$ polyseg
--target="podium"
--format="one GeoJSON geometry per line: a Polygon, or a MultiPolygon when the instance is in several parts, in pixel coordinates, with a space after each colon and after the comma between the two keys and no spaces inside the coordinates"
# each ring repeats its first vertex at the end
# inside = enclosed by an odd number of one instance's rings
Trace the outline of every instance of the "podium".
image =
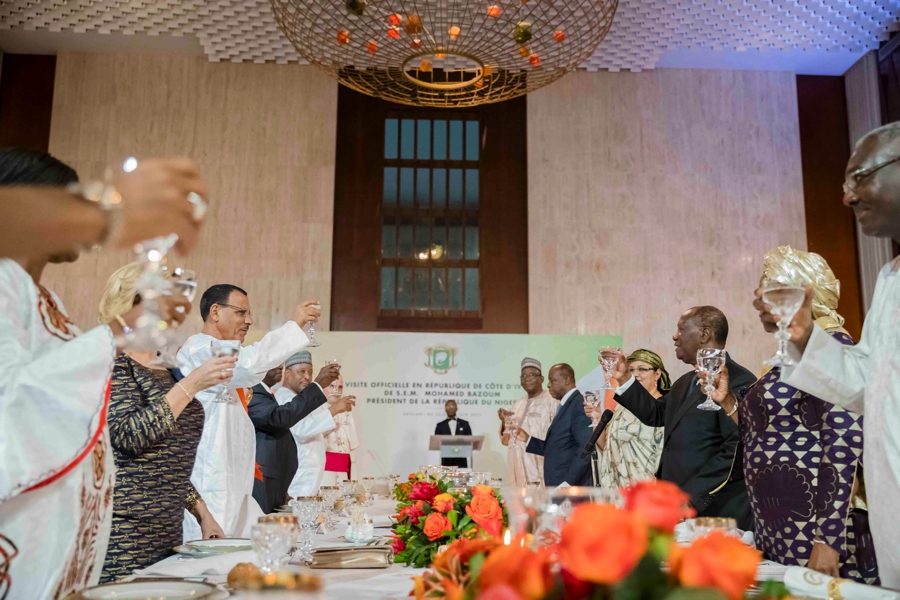
{"type": "Polygon", "coordinates": [[[469,468],[473,470],[473,451],[481,451],[485,436],[465,436],[443,435],[432,435],[430,438],[429,450],[439,450],[441,453],[441,458],[466,458],[469,468]]]}

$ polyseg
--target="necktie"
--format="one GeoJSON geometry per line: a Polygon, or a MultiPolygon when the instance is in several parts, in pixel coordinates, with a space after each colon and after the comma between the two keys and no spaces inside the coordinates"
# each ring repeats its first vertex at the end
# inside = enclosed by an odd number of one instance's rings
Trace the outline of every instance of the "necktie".
{"type": "Polygon", "coordinates": [[[561,402],[557,407],[556,411],[555,416],[558,416],[563,407],[563,405],[561,402]]]}

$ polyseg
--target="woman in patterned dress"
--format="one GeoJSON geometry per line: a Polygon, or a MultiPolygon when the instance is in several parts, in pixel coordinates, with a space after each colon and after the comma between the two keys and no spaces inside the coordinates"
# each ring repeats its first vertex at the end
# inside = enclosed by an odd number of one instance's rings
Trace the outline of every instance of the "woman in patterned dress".
{"type": "MultiPolygon", "coordinates": [[[[617,488],[630,485],[638,481],[654,478],[660,461],[664,428],[655,428],[643,424],[622,405],[616,405],[613,417],[597,442],[599,481],[600,486],[617,488]]],[[[627,359],[629,370],[638,382],[655,398],[661,398],[669,389],[671,385],[669,376],[659,355],[649,350],[640,349],[633,352],[627,359]]],[[[599,420],[601,409],[597,407],[595,418],[599,420]]],[[[585,411],[590,417],[592,409],[585,405],[585,411]]]]}
{"type": "MultiPolygon", "coordinates": [[[[204,409],[193,397],[197,392],[230,379],[236,358],[214,358],[177,383],[171,372],[150,366],[157,353],[130,351],[119,356],[115,362],[112,378],[108,423],[117,471],[114,489],[112,530],[101,579],[105,583],[130,575],[136,569],[147,567],[171,554],[172,548],[183,543],[183,510],[188,510],[200,523],[204,538],[226,537],[189,481],[204,423],[204,409]]],[[[121,268],[110,277],[100,305],[100,323],[112,322],[136,303],[135,283],[142,270],[141,264],[133,263],[121,268]]]]}
{"type": "MultiPolygon", "coordinates": [[[[720,377],[714,397],[740,426],[743,446],[743,468],[754,517],[756,546],[770,559],[785,565],[807,567],[835,577],[839,576],[870,584],[878,584],[879,579],[862,486],[862,417],[780,382],[780,367],[769,371],[752,386],[735,395],[727,393],[727,372],[720,377]]],[[[836,311],[840,291],[839,282],[821,256],[781,246],[765,256],[763,279],[794,286],[812,285],[814,289],[813,312],[817,324],[843,343],[855,343],[842,327],[844,320],[836,311]]],[[[774,333],[776,326],[764,323],[767,332],[774,333]]]]}

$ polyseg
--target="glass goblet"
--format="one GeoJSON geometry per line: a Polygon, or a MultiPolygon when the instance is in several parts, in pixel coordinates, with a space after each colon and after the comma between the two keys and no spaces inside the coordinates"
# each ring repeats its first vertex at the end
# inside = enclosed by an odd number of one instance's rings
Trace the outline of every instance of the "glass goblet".
{"type": "Polygon", "coordinates": [[[597,426],[598,422],[594,415],[595,409],[600,405],[600,400],[597,395],[593,392],[588,391],[583,394],[584,404],[590,408],[592,412],[591,417],[591,426],[592,428],[597,426]]]}
{"type": "Polygon", "coordinates": [[[267,515],[258,518],[258,523],[275,523],[280,524],[288,529],[290,533],[290,537],[291,541],[290,550],[282,559],[279,568],[284,568],[290,561],[297,548],[297,544],[300,533],[299,522],[297,517],[293,515],[282,514],[276,515],[267,515]]]}
{"type": "MultiPolygon", "coordinates": [[[[315,337],[315,323],[310,321],[308,328],[308,336],[309,342],[307,346],[311,348],[318,347],[322,345],[317,341],[315,337]]],[[[321,311],[321,305],[317,304],[311,307],[321,311]]]]}
{"type": "Polygon", "coordinates": [[[336,500],[341,496],[341,488],[337,486],[320,486],[319,491],[324,503],[323,507],[325,516],[325,529],[329,530],[333,529],[335,520],[335,511],[334,507],[336,500]]]}
{"type": "Polygon", "coordinates": [[[284,557],[291,550],[291,528],[281,523],[257,523],[251,527],[251,544],[260,561],[260,569],[263,574],[269,574],[278,570],[284,557]]]}
{"type": "Polygon", "coordinates": [[[504,425],[505,431],[509,437],[508,440],[508,446],[513,448],[519,445],[517,435],[519,427],[514,414],[508,414],[504,420],[504,425]]]}
{"type": "MultiPolygon", "coordinates": [[[[240,352],[239,342],[235,340],[212,340],[210,344],[212,358],[233,357],[237,357],[240,352]]],[[[217,403],[230,403],[235,401],[228,391],[227,383],[222,383],[219,391],[213,401],[217,403]]]]}
{"type": "Polygon", "coordinates": [[[375,477],[363,477],[362,480],[362,484],[365,494],[365,499],[364,506],[369,506],[373,503],[370,498],[370,494],[375,484],[375,477]]]}
{"type": "Polygon", "coordinates": [[[618,356],[621,350],[617,347],[611,346],[605,346],[600,349],[600,354],[599,361],[603,369],[604,377],[604,390],[613,389],[610,382],[613,368],[615,367],[618,361],[618,356]],[[608,354],[608,356],[604,357],[604,353],[608,354]]]}
{"type": "Polygon", "coordinates": [[[721,406],[714,401],[711,396],[715,388],[712,382],[721,371],[726,362],[727,354],[725,350],[712,348],[701,348],[697,353],[697,363],[699,370],[706,373],[706,384],[704,390],[708,398],[704,402],[696,407],[701,410],[712,411],[721,410],[721,406]]]}
{"type": "Polygon", "coordinates": [[[796,362],[788,355],[788,343],[790,339],[790,334],[787,329],[792,320],[803,304],[805,297],[805,288],[785,285],[767,280],[763,285],[763,302],[770,305],[772,314],[779,316],[778,329],[775,335],[778,342],[778,349],[775,355],[764,363],[771,366],[778,367],[795,366],[796,362]]]}
{"type": "Polygon", "coordinates": [[[307,496],[294,498],[291,502],[291,506],[293,513],[297,518],[299,523],[301,532],[300,541],[298,547],[299,559],[308,565],[312,560],[312,552],[314,544],[312,538],[314,530],[317,526],[316,522],[321,511],[322,499],[320,496],[307,496]]]}
{"type": "MultiPolygon", "coordinates": [[[[192,270],[179,267],[175,267],[171,272],[169,279],[171,287],[171,293],[174,295],[180,295],[192,303],[195,297],[198,285],[196,278],[196,273],[192,270]]],[[[164,368],[173,368],[177,367],[177,360],[172,348],[178,344],[170,343],[159,351],[157,358],[153,363],[153,366],[164,368]]],[[[183,307],[177,307],[178,312],[184,312],[183,307]]],[[[172,332],[169,337],[179,337],[172,332]]]]}

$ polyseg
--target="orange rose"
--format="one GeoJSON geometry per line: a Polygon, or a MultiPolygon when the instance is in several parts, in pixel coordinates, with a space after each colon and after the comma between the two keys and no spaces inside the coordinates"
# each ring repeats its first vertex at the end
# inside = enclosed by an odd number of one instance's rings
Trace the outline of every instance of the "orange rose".
{"type": "Polygon", "coordinates": [[[475,495],[465,509],[467,515],[471,517],[473,521],[482,527],[491,535],[499,535],[500,529],[502,522],[502,510],[496,498],[492,495],[475,495]]]}
{"type": "Polygon", "coordinates": [[[454,500],[453,496],[447,493],[443,493],[436,496],[435,497],[432,503],[432,507],[436,510],[442,513],[446,513],[453,509],[454,500]]]}
{"type": "Polygon", "coordinates": [[[684,586],[697,587],[711,587],[721,591],[733,600],[741,598],[746,590],[754,583],[761,553],[751,548],[736,538],[727,536],[715,530],[708,536],[698,539],[689,547],[683,548],[673,543],[669,557],[671,574],[684,586]]]}
{"type": "Polygon", "coordinates": [[[495,586],[508,587],[515,591],[521,599],[527,600],[543,598],[552,588],[553,582],[550,565],[551,549],[545,548],[535,551],[516,543],[508,546],[499,546],[489,553],[483,564],[479,581],[480,592],[486,593],[495,586]]]}
{"type": "Polygon", "coordinates": [[[458,559],[461,565],[467,565],[472,557],[479,553],[488,553],[499,545],[498,540],[486,539],[478,539],[472,540],[464,538],[460,538],[452,543],[442,552],[436,555],[432,564],[435,570],[444,571],[450,570],[450,564],[453,559],[458,559]]]}
{"type": "Polygon", "coordinates": [[[589,582],[607,584],[618,582],[631,572],[646,552],[648,544],[648,529],[639,515],[620,510],[613,505],[582,504],[577,507],[571,519],[562,529],[559,553],[562,566],[578,579],[589,582]]]}
{"type": "Polygon", "coordinates": [[[490,496],[494,496],[494,490],[490,486],[479,484],[470,489],[473,496],[485,495],[490,496]]]}
{"type": "Polygon", "coordinates": [[[655,480],[639,482],[621,490],[625,500],[625,510],[638,514],[643,518],[649,527],[671,534],[676,526],[682,519],[694,517],[695,511],[688,506],[689,495],[683,492],[674,484],[664,481],[655,480]]]}
{"type": "Polygon", "coordinates": [[[442,537],[443,537],[443,532],[452,529],[452,525],[447,517],[440,513],[431,512],[425,520],[423,531],[430,541],[434,541],[442,537]]]}

